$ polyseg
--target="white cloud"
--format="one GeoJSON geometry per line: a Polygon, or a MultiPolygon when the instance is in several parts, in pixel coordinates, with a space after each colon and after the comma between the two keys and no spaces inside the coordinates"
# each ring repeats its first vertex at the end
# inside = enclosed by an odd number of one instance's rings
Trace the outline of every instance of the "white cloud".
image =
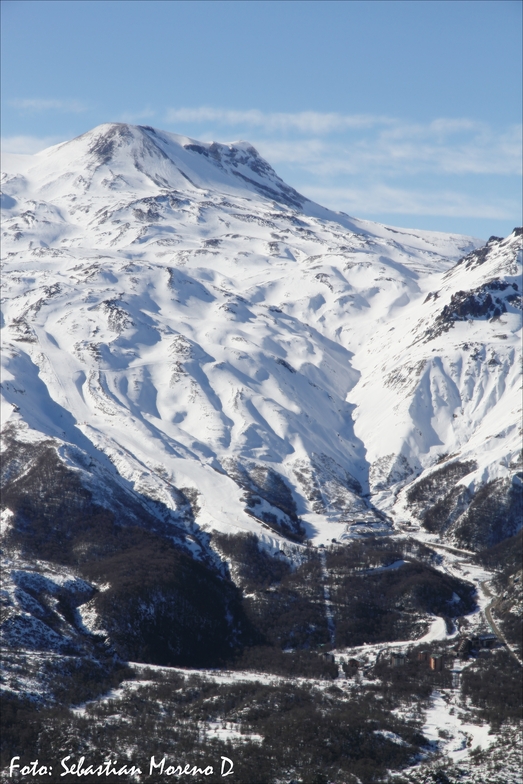
{"type": "Polygon", "coordinates": [[[30,154],[34,154],[65,140],[57,136],[40,137],[25,135],[19,135],[17,136],[3,137],[0,141],[2,153],[30,154]]]}
{"type": "Polygon", "coordinates": [[[399,176],[424,172],[455,175],[481,174],[520,175],[522,166],[522,125],[499,129],[468,118],[438,118],[426,123],[414,123],[397,118],[367,115],[345,115],[338,113],[303,112],[293,113],[266,113],[256,110],[239,111],[208,107],[171,109],[167,112],[166,121],[174,126],[203,124],[230,127],[237,138],[246,132],[265,158],[274,163],[283,161],[321,177],[374,172],[380,177],[399,176]],[[250,135],[250,129],[262,137],[257,140],[250,135]]]}
{"type": "Polygon", "coordinates": [[[392,122],[390,118],[367,115],[344,115],[337,113],[324,113],[309,111],[294,113],[265,113],[255,109],[241,111],[207,107],[192,108],[168,109],[165,119],[168,123],[207,123],[212,122],[222,125],[242,127],[246,126],[261,128],[267,132],[284,131],[294,131],[318,134],[326,134],[359,128],[368,128],[392,122]]]}
{"type": "Polygon", "coordinates": [[[341,210],[358,215],[366,214],[375,215],[386,213],[413,215],[424,215],[454,217],[466,217],[507,220],[512,219],[519,210],[519,205],[514,201],[506,199],[497,199],[491,202],[483,198],[448,190],[438,192],[402,189],[381,184],[368,187],[323,187],[302,185],[300,189],[302,193],[313,200],[333,209],[341,210]]]}
{"type": "Polygon", "coordinates": [[[406,125],[385,130],[374,140],[366,140],[358,145],[358,152],[366,162],[372,162],[394,168],[399,166],[403,172],[427,170],[452,174],[487,174],[518,175],[521,171],[522,128],[519,124],[499,132],[486,125],[465,120],[457,121],[438,120],[423,126],[406,125]]]}
{"type": "Polygon", "coordinates": [[[77,100],[70,100],[48,99],[34,98],[32,99],[15,99],[9,102],[13,106],[19,109],[32,112],[56,111],[63,112],[79,113],[87,111],[87,106],[83,103],[77,100]]]}
{"type": "Polygon", "coordinates": [[[369,137],[346,140],[304,139],[289,140],[259,138],[251,140],[263,156],[273,163],[284,162],[305,170],[319,177],[360,174],[383,177],[402,176],[427,172],[436,174],[457,175],[482,174],[517,175],[521,174],[521,127],[514,127],[497,134],[492,131],[486,131],[470,138],[448,139],[441,141],[431,135],[431,129],[427,127],[424,136],[420,133],[417,139],[409,138],[409,129],[401,134],[397,128],[392,135],[386,132],[369,137]]]}

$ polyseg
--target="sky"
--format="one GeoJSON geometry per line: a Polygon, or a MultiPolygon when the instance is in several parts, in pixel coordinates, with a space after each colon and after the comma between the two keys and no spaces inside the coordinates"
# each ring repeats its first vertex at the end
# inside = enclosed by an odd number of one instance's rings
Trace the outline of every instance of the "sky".
{"type": "Polygon", "coordinates": [[[336,210],[390,225],[462,233],[482,238],[504,236],[521,223],[522,5],[518,0],[366,0],[261,0],[159,0],[1,0],[2,44],[2,150],[32,153],[110,121],[145,124],[206,141],[249,140],[271,164],[282,178],[306,196],[336,210]]]}

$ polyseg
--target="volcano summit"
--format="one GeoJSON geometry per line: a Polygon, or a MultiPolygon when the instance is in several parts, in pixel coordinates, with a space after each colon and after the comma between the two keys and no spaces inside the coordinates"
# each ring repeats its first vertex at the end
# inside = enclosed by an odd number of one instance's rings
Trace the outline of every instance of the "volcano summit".
{"type": "Polygon", "coordinates": [[[206,144],[147,127],[110,123],[34,156],[5,156],[8,172],[3,176],[4,324],[3,420],[13,437],[52,439],[58,449],[104,465],[104,471],[144,500],[160,502],[175,520],[180,511],[180,486],[198,496],[198,527],[214,530],[252,530],[276,543],[261,520],[275,532],[321,541],[338,536],[348,520],[393,521],[397,509],[403,518],[405,488],[420,476],[460,463],[461,504],[487,482],[510,483],[517,457],[520,235],[491,239],[487,245],[468,237],[390,228],[326,210],[286,186],[249,143],[206,144]]]}

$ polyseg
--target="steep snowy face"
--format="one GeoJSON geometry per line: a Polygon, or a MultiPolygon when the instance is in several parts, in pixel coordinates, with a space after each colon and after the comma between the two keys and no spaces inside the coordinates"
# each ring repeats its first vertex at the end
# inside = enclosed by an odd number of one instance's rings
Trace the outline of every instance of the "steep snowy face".
{"type": "Polygon", "coordinates": [[[409,481],[423,469],[449,455],[476,461],[477,467],[467,480],[471,484],[508,476],[517,462],[520,446],[519,418],[521,383],[519,366],[521,317],[521,231],[516,231],[506,239],[491,238],[486,246],[467,255],[447,272],[433,279],[433,288],[402,313],[377,329],[364,356],[360,354],[356,363],[362,374],[362,380],[352,395],[356,405],[357,433],[366,443],[371,464],[371,483],[375,491],[385,491],[402,479],[409,481]]]}
{"type": "Polygon", "coordinates": [[[2,419],[20,440],[51,438],[69,454],[84,454],[96,465],[109,464],[117,480],[143,498],[155,500],[183,522],[186,499],[192,496],[197,525],[222,530],[255,530],[267,539],[339,536],[353,519],[384,526],[383,510],[396,514],[398,491],[447,454],[477,460],[476,473],[467,478],[469,490],[487,479],[510,479],[514,469],[517,418],[518,272],[521,265],[520,235],[483,244],[465,236],[393,229],[328,211],[299,195],[246,143],[208,144],[145,127],[109,124],[34,156],[7,156],[2,188],[4,274],[2,419]]]}

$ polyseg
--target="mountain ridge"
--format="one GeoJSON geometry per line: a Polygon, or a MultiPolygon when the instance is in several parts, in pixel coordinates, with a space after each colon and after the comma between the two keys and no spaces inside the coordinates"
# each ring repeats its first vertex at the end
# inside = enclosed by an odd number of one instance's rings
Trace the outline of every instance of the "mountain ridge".
{"type": "MultiPolygon", "coordinates": [[[[201,494],[201,525],[229,529],[228,518],[250,531],[257,512],[288,530],[291,518],[254,493],[255,504],[232,514],[228,499],[217,516],[214,496],[231,499],[224,459],[277,469],[313,539],[329,520],[339,533],[339,520],[362,515],[379,520],[377,507],[393,518],[396,494],[408,477],[413,478],[470,439],[485,418],[507,420],[511,456],[483,461],[479,483],[505,475],[515,455],[516,367],[520,238],[492,238],[485,247],[467,237],[389,228],[330,212],[290,190],[248,143],[204,143],[142,126],[107,124],[35,156],[23,175],[3,177],[4,198],[9,200],[4,222],[7,280],[16,281],[7,293],[5,355],[13,377],[4,374],[4,417],[24,419],[10,408],[32,397],[27,416],[44,418],[46,406],[61,406],[69,413],[68,435],[76,445],[93,443],[138,490],[176,509],[174,485],[192,486],[201,494]],[[475,397],[460,441],[453,438],[464,379],[447,367],[450,336],[458,363],[475,352],[460,347],[483,345],[493,322],[508,319],[507,335],[490,338],[490,353],[478,361],[478,389],[488,384],[483,368],[500,376],[482,409],[475,397]],[[37,383],[19,399],[16,384],[25,374],[37,383]],[[29,287],[24,276],[30,258],[36,266],[29,287]],[[386,412],[406,406],[402,419],[386,412]],[[377,410],[386,424],[375,427],[377,410]]],[[[54,437],[58,437],[55,423],[68,415],[54,408],[54,437]]]]}

